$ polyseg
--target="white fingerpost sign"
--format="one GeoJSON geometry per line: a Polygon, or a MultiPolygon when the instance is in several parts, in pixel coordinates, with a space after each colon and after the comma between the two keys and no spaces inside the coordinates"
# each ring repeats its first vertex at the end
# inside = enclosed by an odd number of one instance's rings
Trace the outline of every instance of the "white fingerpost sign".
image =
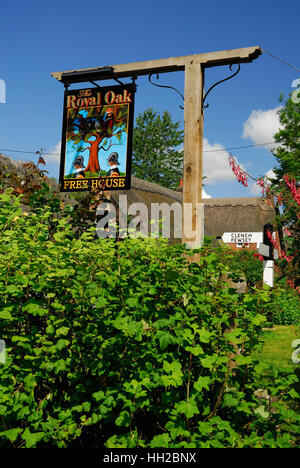
{"type": "Polygon", "coordinates": [[[273,244],[267,235],[267,231],[270,231],[273,235],[273,226],[269,223],[265,225],[263,232],[225,232],[222,237],[223,243],[233,243],[241,245],[242,244],[257,243],[258,253],[263,256],[263,283],[268,285],[272,287],[274,286],[274,259],[278,259],[278,252],[274,248],[273,244]]]}
{"type": "Polygon", "coordinates": [[[234,243],[238,244],[251,243],[256,243],[257,245],[263,242],[263,233],[261,232],[225,232],[222,237],[223,242],[226,243],[234,243]]]}

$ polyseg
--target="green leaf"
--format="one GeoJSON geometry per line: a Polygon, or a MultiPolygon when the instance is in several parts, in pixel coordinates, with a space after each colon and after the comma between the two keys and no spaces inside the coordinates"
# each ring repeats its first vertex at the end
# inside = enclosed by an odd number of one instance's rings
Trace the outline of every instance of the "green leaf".
{"type": "Polygon", "coordinates": [[[12,310],[13,310],[13,306],[9,306],[9,307],[4,308],[0,310],[0,319],[7,320],[13,320],[13,318],[11,314],[12,310]]]}
{"type": "Polygon", "coordinates": [[[86,401],[86,403],[85,401],[82,405],[83,411],[88,412],[89,412],[91,407],[91,403],[86,401]]]}
{"type": "Polygon", "coordinates": [[[169,434],[165,433],[162,434],[154,436],[150,443],[150,447],[153,448],[159,447],[160,448],[168,448],[171,441],[169,434]]]}
{"type": "Polygon", "coordinates": [[[212,448],[224,448],[225,446],[219,441],[215,439],[212,440],[211,439],[209,443],[212,448]]]}
{"type": "Polygon", "coordinates": [[[127,411],[122,411],[119,416],[116,420],[115,422],[117,426],[121,426],[128,427],[130,424],[130,413],[127,411]]]}
{"type": "Polygon", "coordinates": [[[102,297],[98,297],[95,303],[95,306],[98,308],[104,308],[108,303],[107,299],[106,298],[101,296],[102,297]]]}
{"type": "Polygon", "coordinates": [[[199,332],[200,337],[200,341],[205,343],[209,343],[212,335],[209,331],[204,328],[201,328],[199,332]]]}
{"type": "Polygon", "coordinates": [[[60,372],[62,372],[66,370],[67,368],[65,360],[61,360],[63,359],[56,361],[55,364],[54,369],[55,367],[55,373],[58,374],[60,372]]]}
{"type": "Polygon", "coordinates": [[[70,328],[64,326],[62,327],[61,327],[57,329],[55,334],[57,335],[55,336],[62,336],[60,335],[66,336],[68,333],[70,329],[70,328]]]}
{"type": "Polygon", "coordinates": [[[178,413],[181,413],[185,415],[187,419],[188,419],[192,418],[195,414],[199,414],[199,411],[196,404],[195,400],[191,399],[187,400],[189,401],[182,401],[176,405],[176,409],[178,413]]]}
{"type": "Polygon", "coordinates": [[[294,399],[299,399],[300,397],[299,393],[294,389],[293,388],[287,393],[294,399]]]}
{"type": "Polygon", "coordinates": [[[183,294],[182,299],[183,297],[183,303],[185,308],[187,306],[191,298],[191,294],[188,292],[187,292],[183,294]]]}
{"type": "Polygon", "coordinates": [[[163,366],[164,371],[168,374],[170,375],[166,376],[162,375],[162,380],[164,384],[166,387],[171,386],[177,387],[181,385],[182,385],[182,380],[183,374],[181,370],[181,363],[178,361],[173,360],[170,364],[168,361],[164,361],[163,366]]]}
{"type": "Polygon", "coordinates": [[[101,390],[92,394],[93,398],[97,401],[95,402],[103,401],[105,398],[105,393],[101,390]]]}
{"type": "Polygon", "coordinates": [[[22,290],[17,287],[18,286],[12,285],[8,285],[6,288],[7,293],[11,294],[13,296],[19,295],[20,291],[22,290]]]}
{"type": "Polygon", "coordinates": [[[252,411],[253,403],[244,401],[240,401],[238,405],[237,406],[237,411],[242,412],[250,416],[252,415],[252,411]]]}
{"type": "Polygon", "coordinates": [[[173,322],[169,319],[160,319],[154,322],[153,323],[153,327],[158,330],[162,329],[171,325],[172,323],[173,322]]]}
{"type": "Polygon", "coordinates": [[[257,408],[256,408],[254,412],[259,415],[265,419],[267,419],[270,415],[271,414],[267,411],[266,411],[264,406],[262,405],[257,408]]]}
{"type": "Polygon", "coordinates": [[[23,438],[22,439],[26,441],[26,448],[31,448],[35,447],[38,442],[42,440],[45,435],[45,433],[43,432],[31,433],[29,429],[27,427],[21,436],[23,438]]]}
{"type": "Polygon", "coordinates": [[[178,437],[190,437],[190,433],[186,428],[186,423],[184,420],[182,425],[178,424],[178,422],[168,421],[165,427],[169,432],[171,436],[172,440],[174,440],[178,437]]]}
{"type": "Polygon", "coordinates": [[[238,406],[240,402],[239,398],[238,398],[230,393],[225,393],[223,400],[223,406],[226,407],[231,407],[233,408],[238,406]]]}
{"type": "Polygon", "coordinates": [[[27,390],[32,390],[37,384],[34,375],[30,373],[24,379],[24,383],[27,390]]]}
{"type": "Polygon", "coordinates": [[[160,349],[163,350],[164,350],[170,345],[176,344],[176,340],[174,336],[167,332],[162,331],[158,331],[156,335],[157,339],[158,338],[160,345],[160,349]]]}
{"type": "Polygon", "coordinates": [[[224,333],[224,338],[231,343],[235,344],[239,344],[243,342],[242,329],[238,328],[236,328],[228,332],[224,333]]]}
{"type": "Polygon", "coordinates": [[[205,356],[207,357],[201,359],[201,365],[206,368],[211,369],[216,365],[218,359],[218,355],[214,354],[216,355],[209,356],[205,356]]]}
{"type": "Polygon", "coordinates": [[[138,340],[142,340],[143,326],[142,322],[138,322],[133,320],[128,317],[118,317],[116,320],[112,321],[113,326],[117,329],[121,330],[125,335],[134,336],[138,340]]]}
{"type": "Polygon", "coordinates": [[[249,365],[253,362],[253,358],[250,356],[238,355],[234,357],[235,362],[239,365],[249,365]]]}
{"type": "Polygon", "coordinates": [[[11,339],[12,343],[17,343],[15,342],[21,343],[19,342],[24,342],[26,343],[30,341],[30,340],[27,336],[23,336],[14,335],[11,339]]]}
{"type": "Polygon", "coordinates": [[[59,339],[57,343],[56,344],[56,349],[60,351],[65,348],[67,347],[70,342],[68,340],[64,339],[59,339]]]}
{"type": "Polygon", "coordinates": [[[257,326],[259,326],[267,320],[266,317],[260,314],[258,314],[253,318],[252,319],[252,323],[257,326]]]}
{"type": "Polygon", "coordinates": [[[190,352],[195,356],[199,356],[201,353],[202,355],[204,354],[204,350],[203,349],[200,345],[195,345],[197,346],[189,346],[185,348],[187,352],[188,351],[190,352]]]}
{"type": "Polygon", "coordinates": [[[204,377],[199,377],[197,381],[197,382],[194,383],[194,386],[197,391],[201,392],[204,387],[207,390],[209,390],[209,384],[210,384],[212,380],[210,377],[206,376],[204,377]]]}
{"type": "Polygon", "coordinates": [[[45,316],[43,315],[47,314],[47,310],[43,308],[37,303],[31,302],[24,306],[23,309],[25,311],[29,314],[33,315],[34,316],[45,316]]]}
{"type": "Polygon", "coordinates": [[[213,429],[212,423],[209,421],[205,422],[202,421],[198,422],[199,431],[202,436],[207,436],[212,433],[213,429]]]}
{"type": "Polygon", "coordinates": [[[1,193],[0,196],[0,200],[3,202],[9,202],[11,199],[11,195],[7,193],[3,192],[5,193],[1,193]]]}
{"type": "Polygon", "coordinates": [[[13,428],[15,429],[11,429],[1,432],[0,431],[0,436],[8,438],[11,442],[15,442],[18,436],[22,431],[24,429],[20,428],[13,428]]]}
{"type": "Polygon", "coordinates": [[[129,307],[134,309],[138,307],[139,305],[139,298],[135,297],[131,297],[131,298],[126,299],[126,303],[129,307]]]}

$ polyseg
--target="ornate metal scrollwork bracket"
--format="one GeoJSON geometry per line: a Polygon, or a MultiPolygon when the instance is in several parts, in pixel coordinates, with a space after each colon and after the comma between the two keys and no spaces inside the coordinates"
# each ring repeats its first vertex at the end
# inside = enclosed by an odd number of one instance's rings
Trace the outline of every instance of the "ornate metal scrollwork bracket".
{"type": "MultiPolygon", "coordinates": [[[[155,86],[163,88],[167,88],[175,90],[182,98],[184,102],[184,97],[180,91],[174,87],[165,85],[160,85],[151,81],[151,78],[153,74],[151,73],[148,78],[150,83],[155,86]]],[[[156,78],[158,81],[159,77],[159,75],[157,72],[156,74],[156,78]]],[[[184,109],[184,107],[180,105],[178,106],[182,109],[184,109]]]]}
{"type": "MultiPolygon", "coordinates": [[[[208,95],[214,87],[215,87],[221,83],[231,79],[239,73],[240,69],[240,65],[241,64],[237,63],[238,67],[237,71],[228,77],[215,83],[215,84],[211,86],[205,94],[203,99],[202,106],[202,110],[203,112],[203,108],[207,108],[209,105],[210,104],[205,104],[205,101],[208,95]]],[[[229,67],[232,72],[232,66],[235,64],[231,64],[229,67]]]]}

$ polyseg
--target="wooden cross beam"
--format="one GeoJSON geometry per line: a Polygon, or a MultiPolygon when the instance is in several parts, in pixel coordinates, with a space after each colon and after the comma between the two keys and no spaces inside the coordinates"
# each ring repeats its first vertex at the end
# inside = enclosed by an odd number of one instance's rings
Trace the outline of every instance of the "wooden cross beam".
{"type": "Polygon", "coordinates": [[[187,235],[183,232],[182,242],[195,249],[201,245],[203,230],[201,216],[198,208],[202,201],[202,163],[203,141],[203,100],[204,74],[205,68],[240,63],[249,63],[258,57],[262,52],[259,46],[229,50],[162,59],[94,68],[82,69],[60,72],[55,72],[50,75],[65,84],[77,82],[105,80],[111,78],[117,78],[146,75],[153,73],[164,73],[184,70],[185,74],[184,136],[184,157],[183,180],[183,217],[185,212],[184,207],[191,203],[192,211],[191,229],[193,236],[187,235]]]}

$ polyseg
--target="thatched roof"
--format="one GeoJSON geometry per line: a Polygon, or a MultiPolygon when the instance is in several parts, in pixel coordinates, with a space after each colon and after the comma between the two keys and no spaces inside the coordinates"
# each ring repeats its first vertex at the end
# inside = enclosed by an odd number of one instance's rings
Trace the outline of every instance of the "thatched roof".
{"type": "Polygon", "coordinates": [[[268,205],[262,198],[246,197],[241,198],[227,198],[207,199],[203,200],[205,207],[205,223],[214,236],[222,236],[224,232],[262,232],[264,224],[274,222],[275,210],[268,205]]]}
{"type": "Polygon", "coordinates": [[[25,178],[27,174],[28,176],[29,171],[25,164],[26,164],[25,161],[17,161],[10,158],[0,153],[0,172],[4,175],[9,173],[13,173],[17,175],[18,176],[23,177],[25,178]]]}
{"type": "MultiPolygon", "coordinates": [[[[219,198],[203,199],[204,207],[204,234],[208,236],[218,237],[222,236],[224,232],[259,232],[263,230],[263,225],[274,220],[275,212],[262,198],[250,197],[244,197],[240,198],[219,198]]],[[[130,190],[111,192],[111,198],[117,205],[120,194],[127,195],[128,205],[138,202],[146,204],[150,215],[151,209],[151,203],[167,203],[170,205],[177,202],[182,204],[182,192],[171,190],[153,183],[132,177],[130,190]]]]}

